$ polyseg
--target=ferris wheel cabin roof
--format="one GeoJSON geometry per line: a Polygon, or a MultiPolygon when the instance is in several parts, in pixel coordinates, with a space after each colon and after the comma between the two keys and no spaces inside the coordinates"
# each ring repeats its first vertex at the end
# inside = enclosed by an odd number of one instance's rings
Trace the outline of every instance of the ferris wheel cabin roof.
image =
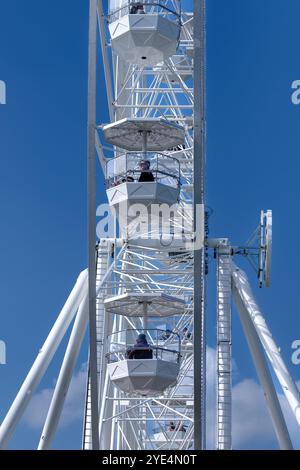
{"type": "Polygon", "coordinates": [[[161,118],[126,118],[103,126],[103,130],[106,142],[123,149],[130,151],[140,151],[143,147],[143,132],[147,131],[147,151],[162,151],[176,147],[184,143],[185,135],[185,129],[181,126],[161,118]]]}
{"type": "Polygon", "coordinates": [[[158,292],[150,293],[152,292],[146,293],[129,292],[111,298],[107,298],[104,302],[106,312],[113,313],[130,317],[166,317],[176,315],[181,315],[184,313],[185,305],[184,299],[158,292]]]}

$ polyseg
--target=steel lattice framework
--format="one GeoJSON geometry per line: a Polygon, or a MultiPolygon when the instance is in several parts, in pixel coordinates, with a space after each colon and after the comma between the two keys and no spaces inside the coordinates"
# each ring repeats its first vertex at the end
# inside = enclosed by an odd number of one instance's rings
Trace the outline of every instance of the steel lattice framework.
{"type": "MultiPolygon", "coordinates": [[[[193,332],[194,268],[194,252],[177,253],[171,257],[168,251],[158,251],[152,247],[132,245],[128,242],[123,246],[120,258],[116,262],[116,257],[119,250],[113,242],[104,241],[99,244],[97,270],[97,283],[101,282],[103,258],[107,259],[108,253],[112,253],[112,243],[115,253],[111,275],[102,286],[97,304],[97,330],[100,416],[100,448],[123,449],[188,449],[194,446],[194,352],[193,341],[182,342],[182,359],[177,385],[169,389],[160,397],[130,397],[114,387],[105,373],[105,355],[108,345],[103,343],[103,338],[127,328],[143,331],[143,318],[115,317],[113,321],[103,308],[103,299],[112,294],[120,294],[124,292],[143,293],[163,292],[175,296],[184,296],[186,303],[184,314],[168,319],[168,326],[174,331],[182,331],[183,327],[193,332]],[[178,430],[184,426],[185,431],[167,432],[170,421],[176,423],[178,430]]],[[[147,67],[124,62],[114,55],[108,45],[110,41],[106,27],[107,12],[98,1],[99,32],[102,46],[102,56],[105,72],[110,117],[113,122],[126,118],[163,118],[182,125],[185,129],[185,142],[177,148],[164,152],[180,161],[182,186],[178,211],[183,217],[187,226],[192,227],[193,213],[188,213],[183,209],[188,205],[193,204],[194,158],[194,50],[193,11],[181,11],[181,34],[177,55],[155,66],[147,67]]],[[[87,387],[87,401],[83,443],[83,448],[91,448],[90,387],[87,387]]],[[[105,150],[101,144],[101,136],[97,133],[96,139],[98,155],[103,169],[107,159],[105,150]]],[[[120,150],[115,147],[113,156],[117,156],[120,150]]],[[[154,343],[154,337],[149,339],[154,343]]]]}

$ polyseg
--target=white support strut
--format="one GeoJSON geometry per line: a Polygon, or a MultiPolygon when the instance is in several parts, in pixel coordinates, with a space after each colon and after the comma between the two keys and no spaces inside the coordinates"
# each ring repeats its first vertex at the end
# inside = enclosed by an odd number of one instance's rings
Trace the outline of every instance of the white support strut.
{"type": "Polygon", "coordinates": [[[281,356],[280,351],[275,342],[265,320],[259,307],[256,302],[247,278],[246,273],[233,265],[232,276],[232,280],[235,288],[240,298],[241,303],[251,319],[263,347],[268,357],[281,386],[292,411],[299,425],[300,425],[300,397],[298,388],[290,375],[284,362],[281,356]]]}
{"type": "Polygon", "coordinates": [[[22,416],[34,392],[39,384],[45,373],[57,349],[77,311],[87,289],[87,270],[84,270],[79,276],[75,285],[68,298],[55,323],[30,370],[8,412],[0,428],[0,449],[4,449],[7,447],[9,440],[22,416]]]}
{"type": "Polygon", "coordinates": [[[88,319],[88,300],[86,295],[79,308],[72,331],[59,376],[56,384],[54,392],[43,429],[38,447],[38,450],[46,450],[50,449],[53,441],[65,400],[67,394],[82,342],[86,330],[88,319]]]}
{"type": "Polygon", "coordinates": [[[279,445],[281,450],[289,450],[293,448],[289,434],[276,391],[270,372],[267,362],[267,359],[261,343],[254,326],[234,284],[233,287],[233,294],[246,339],[251,353],[258,377],[264,392],[265,397],[279,445]]]}

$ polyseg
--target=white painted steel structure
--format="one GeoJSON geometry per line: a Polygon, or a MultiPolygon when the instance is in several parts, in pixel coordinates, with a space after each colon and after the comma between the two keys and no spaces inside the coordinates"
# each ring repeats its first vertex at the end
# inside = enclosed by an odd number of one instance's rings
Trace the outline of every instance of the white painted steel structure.
{"type": "Polygon", "coordinates": [[[231,390],[232,385],[231,380],[231,367],[232,362],[231,351],[231,260],[231,247],[226,244],[220,244],[217,251],[217,353],[217,412],[216,416],[217,438],[217,446],[219,450],[231,449],[232,445],[231,418],[232,415],[231,390]]]}
{"type": "Polygon", "coordinates": [[[291,449],[292,445],[267,362],[267,355],[294,414],[300,425],[300,400],[297,388],[289,374],[252,293],[246,275],[231,261],[234,256],[245,256],[256,269],[261,287],[270,285],[272,234],[272,212],[262,212],[259,228],[244,247],[232,247],[226,238],[208,239],[206,235],[204,248],[204,209],[205,113],[205,0],[153,0],[149,1],[111,0],[108,6],[100,0],[90,0],[88,163],[89,238],[89,264],[78,280],[4,420],[0,428],[0,448],[7,447],[15,429],[73,319],[75,319],[38,447],[43,450],[51,448],[84,336],[89,323],[90,344],[84,412],[82,448],[128,450],[205,449],[206,401],[205,275],[208,250],[214,250],[217,264],[217,370],[216,449],[232,449],[232,416],[231,299],[233,294],[255,366],[265,394],[280,448],[291,449]],[[108,200],[115,217],[114,238],[102,238],[96,243],[96,188],[95,153],[105,176],[108,200]],[[97,123],[96,64],[103,63],[110,123],[97,123]],[[154,204],[163,204],[174,211],[167,216],[158,212],[154,218],[157,224],[154,231],[148,217],[154,204]],[[133,225],[134,215],[128,213],[136,202],[146,206],[143,220],[133,225]],[[98,58],[96,43],[99,34],[102,55],[98,58]]]}

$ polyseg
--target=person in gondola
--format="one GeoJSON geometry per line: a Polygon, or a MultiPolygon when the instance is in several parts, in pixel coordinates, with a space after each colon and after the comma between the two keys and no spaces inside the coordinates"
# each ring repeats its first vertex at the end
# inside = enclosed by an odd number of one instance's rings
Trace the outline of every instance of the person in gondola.
{"type": "Polygon", "coordinates": [[[127,358],[130,359],[152,359],[153,356],[153,352],[148,343],[145,334],[141,333],[137,337],[135,345],[127,350],[127,358]]]}
{"type": "Polygon", "coordinates": [[[136,14],[137,12],[137,5],[131,5],[130,10],[130,14],[136,14]]]}
{"type": "Polygon", "coordinates": [[[172,420],[169,425],[169,429],[167,430],[171,431],[175,431],[176,429],[176,428],[175,424],[172,420]]]}
{"type": "Polygon", "coordinates": [[[155,180],[153,174],[150,169],[150,161],[148,160],[141,160],[139,163],[139,170],[141,171],[139,179],[139,182],[154,182],[155,180]]]}
{"type": "Polygon", "coordinates": [[[145,14],[144,8],[143,4],[138,2],[138,3],[131,5],[130,10],[130,14],[145,14]]]}
{"type": "Polygon", "coordinates": [[[188,329],[187,327],[184,327],[182,331],[182,338],[183,340],[187,340],[191,339],[192,335],[188,329]]]}
{"type": "Polygon", "coordinates": [[[144,7],[142,3],[138,3],[137,6],[137,14],[145,14],[145,12],[144,7]]]}
{"type": "Polygon", "coordinates": [[[164,341],[168,340],[172,335],[172,331],[170,329],[166,329],[165,333],[164,331],[163,333],[159,339],[160,339],[164,341]]]}

